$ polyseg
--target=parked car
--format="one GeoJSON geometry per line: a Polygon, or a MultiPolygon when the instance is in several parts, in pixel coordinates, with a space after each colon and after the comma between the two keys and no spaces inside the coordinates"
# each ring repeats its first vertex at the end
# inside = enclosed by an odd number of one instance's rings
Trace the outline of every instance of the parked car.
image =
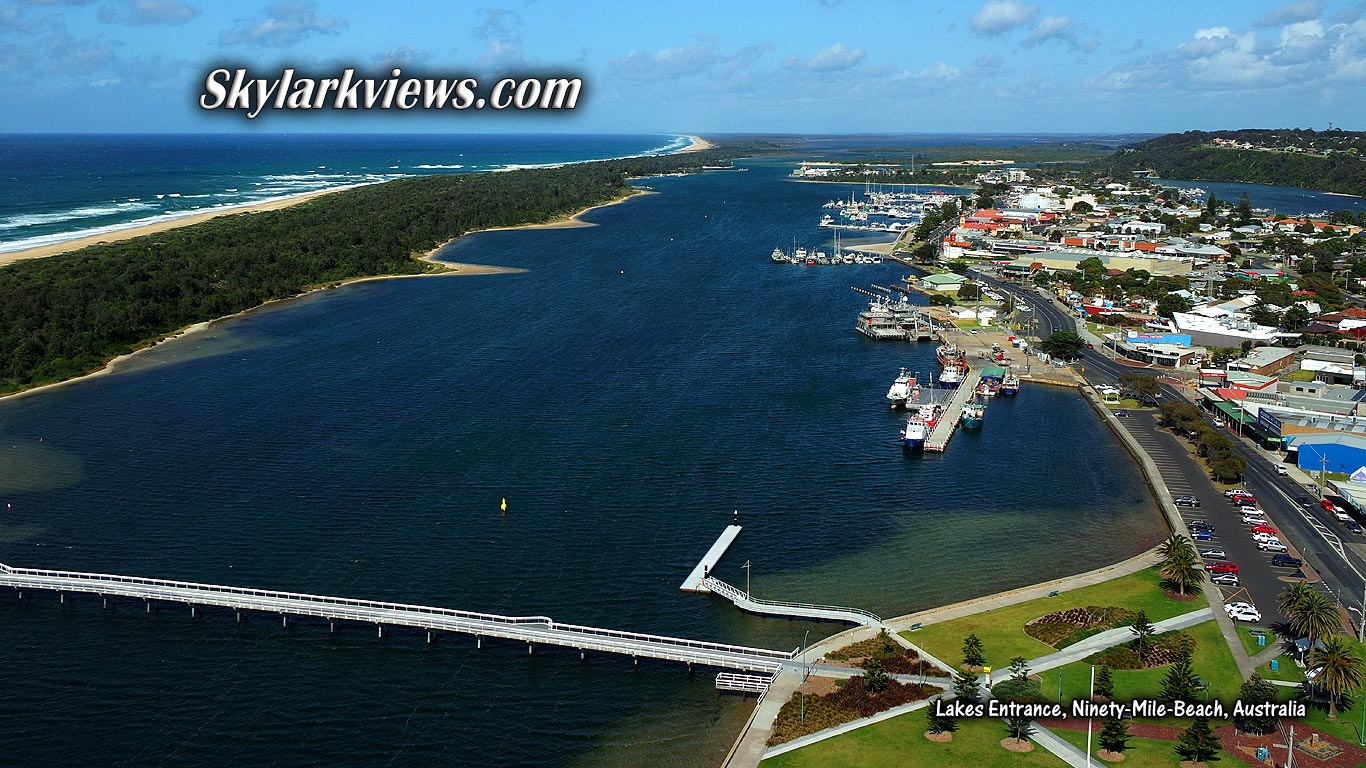
{"type": "Polygon", "coordinates": [[[1254,505],[1243,505],[1238,508],[1239,513],[1245,516],[1249,515],[1256,516],[1264,516],[1264,511],[1254,505]]]}
{"type": "Polygon", "coordinates": [[[1252,533],[1257,533],[1276,534],[1278,530],[1271,526],[1263,524],[1264,525],[1256,525],[1251,528],[1252,533]]]}
{"type": "Polygon", "coordinates": [[[1335,513],[1343,511],[1332,500],[1325,498],[1320,501],[1321,506],[1326,512],[1335,513]]]}
{"type": "Polygon", "coordinates": [[[1225,422],[1221,419],[1214,419],[1212,423],[1215,428],[1221,428],[1225,426],[1225,422]]]}
{"type": "Polygon", "coordinates": [[[1223,560],[1228,558],[1224,550],[1215,548],[1215,549],[1200,550],[1200,556],[1205,559],[1210,559],[1223,560]]]}
{"type": "Polygon", "coordinates": [[[1251,537],[1254,542],[1273,541],[1279,541],[1279,538],[1275,534],[1259,533],[1253,533],[1251,537]]]}
{"type": "Polygon", "coordinates": [[[1225,611],[1242,610],[1256,610],[1255,605],[1244,601],[1232,601],[1224,604],[1225,611]]]}
{"type": "Polygon", "coordinates": [[[1258,513],[1250,513],[1244,512],[1241,519],[1244,524],[1253,525],[1265,525],[1268,521],[1258,513]]]}
{"type": "Polygon", "coordinates": [[[1197,529],[1192,531],[1192,534],[1191,538],[1195,541],[1202,541],[1204,542],[1213,541],[1213,531],[1210,529],[1197,529]]]}
{"type": "Polygon", "coordinates": [[[1174,497],[1173,501],[1176,505],[1196,508],[1200,508],[1200,502],[1196,497],[1188,495],[1174,497]]]}
{"type": "Polygon", "coordinates": [[[1127,417],[1131,414],[1126,410],[1115,410],[1115,416],[1122,418],[1127,417]]]}
{"type": "Polygon", "coordinates": [[[1094,345],[1092,343],[1088,343],[1087,342],[1086,347],[1089,351],[1094,349],[1094,345]]]}
{"type": "Polygon", "coordinates": [[[1237,607],[1226,606],[1226,610],[1230,619],[1235,621],[1260,622],[1262,619],[1260,612],[1254,607],[1245,605],[1237,607]]]}
{"type": "Polygon", "coordinates": [[[1230,498],[1236,495],[1251,495],[1251,492],[1244,489],[1238,488],[1236,489],[1232,489],[1224,492],[1225,496],[1230,498]]]}
{"type": "Polygon", "coordinates": [[[1299,568],[1303,563],[1302,560],[1287,554],[1274,554],[1270,562],[1274,566],[1299,568]]]}
{"type": "Polygon", "coordinates": [[[1248,505],[1256,505],[1256,501],[1255,497],[1249,494],[1241,494],[1230,497],[1230,501],[1235,505],[1239,506],[1248,505]]]}
{"type": "Polygon", "coordinates": [[[1289,474],[1287,469],[1284,465],[1278,464],[1274,466],[1276,473],[1281,476],[1286,476],[1289,474]]]}
{"type": "Polygon", "coordinates": [[[1211,573],[1238,573],[1239,567],[1234,563],[1226,561],[1211,563],[1206,565],[1206,570],[1211,573]]]}
{"type": "Polygon", "coordinates": [[[1226,586],[1240,586],[1240,580],[1238,575],[1233,573],[1217,573],[1210,576],[1210,581],[1213,583],[1226,586]]]}
{"type": "Polygon", "coordinates": [[[1283,543],[1278,540],[1276,541],[1262,541],[1257,544],[1258,549],[1262,551],[1273,552],[1288,552],[1288,547],[1283,543]]]}
{"type": "Polygon", "coordinates": [[[1355,521],[1350,519],[1343,522],[1345,528],[1346,527],[1350,532],[1358,534],[1363,534],[1363,527],[1355,521]]]}

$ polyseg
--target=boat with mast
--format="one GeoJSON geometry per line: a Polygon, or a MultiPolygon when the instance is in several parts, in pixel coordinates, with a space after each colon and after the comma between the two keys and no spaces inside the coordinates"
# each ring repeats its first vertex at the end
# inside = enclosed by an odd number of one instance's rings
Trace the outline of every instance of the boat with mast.
{"type": "Polygon", "coordinates": [[[886,395],[892,409],[900,409],[908,406],[908,402],[914,397],[918,399],[920,390],[915,376],[907,373],[905,368],[902,368],[899,374],[893,382],[886,395]]]}

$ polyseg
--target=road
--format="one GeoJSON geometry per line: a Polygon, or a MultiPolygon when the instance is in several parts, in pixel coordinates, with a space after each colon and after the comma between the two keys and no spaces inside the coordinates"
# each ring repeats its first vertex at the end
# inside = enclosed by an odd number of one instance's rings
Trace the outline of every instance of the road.
{"type": "MultiPolygon", "coordinates": [[[[1242,485],[1253,493],[1279,532],[1322,577],[1322,588],[1354,612],[1366,607],[1366,564],[1359,554],[1342,544],[1341,536],[1361,541],[1361,537],[1350,533],[1289,477],[1276,474],[1277,453],[1260,450],[1242,439],[1235,439],[1235,449],[1248,461],[1242,485]]],[[[1201,515],[1217,528],[1218,545],[1227,551],[1229,558],[1240,565],[1240,576],[1267,624],[1276,616],[1275,600],[1284,570],[1269,567],[1270,556],[1247,546],[1251,539],[1242,533],[1243,523],[1174,435],[1157,430],[1150,411],[1144,416],[1137,412],[1127,420],[1129,430],[1157,462],[1160,454],[1159,469],[1174,495],[1188,493],[1202,500],[1201,515]]],[[[1044,338],[1060,330],[1076,331],[1076,319],[1034,288],[1002,282],[984,274],[977,279],[1018,296],[1031,306],[1038,319],[1040,336],[1044,338]]],[[[1159,372],[1150,368],[1132,367],[1111,360],[1100,350],[1085,350],[1077,368],[1090,383],[1116,384],[1121,375],[1135,373],[1157,377],[1159,372]]],[[[1168,380],[1159,378],[1165,400],[1187,401],[1186,395],[1168,380]]],[[[1187,522],[1198,515],[1182,513],[1187,522]]]]}

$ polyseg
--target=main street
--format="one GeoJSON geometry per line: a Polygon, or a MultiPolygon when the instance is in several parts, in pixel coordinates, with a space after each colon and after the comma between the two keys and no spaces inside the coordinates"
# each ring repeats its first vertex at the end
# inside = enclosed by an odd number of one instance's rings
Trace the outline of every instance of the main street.
{"type": "MultiPolygon", "coordinates": [[[[1322,579],[1322,586],[1354,613],[1366,608],[1366,563],[1359,553],[1342,543],[1342,537],[1354,537],[1291,477],[1278,475],[1273,467],[1280,457],[1235,438],[1235,449],[1248,461],[1242,486],[1252,491],[1273,524],[1322,579]]],[[[1253,548],[1243,552],[1252,543],[1241,520],[1174,435],[1158,432],[1151,413],[1135,412],[1125,424],[1150,454],[1155,450],[1166,456],[1174,477],[1168,480],[1169,468],[1158,465],[1173,494],[1191,493],[1201,500],[1201,510],[1183,515],[1188,521],[1202,515],[1216,527],[1220,545],[1241,568],[1240,576],[1267,623],[1276,613],[1274,597],[1282,584],[1279,579],[1288,569],[1270,568],[1269,557],[1253,548]],[[1146,440],[1139,436],[1150,433],[1146,440]]],[[[1076,331],[1077,319],[1033,287],[1007,283],[980,273],[973,273],[978,280],[1014,295],[1033,308],[1041,339],[1061,330],[1076,331]]],[[[1164,399],[1186,402],[1186,395],[1154,369],[1124,365],[1107,357],[1103,349],[1084,349],[1077,368],[1089,383],[1116,384],[1121,375],[1135,373],[1159,378],[1164,399]]]]}

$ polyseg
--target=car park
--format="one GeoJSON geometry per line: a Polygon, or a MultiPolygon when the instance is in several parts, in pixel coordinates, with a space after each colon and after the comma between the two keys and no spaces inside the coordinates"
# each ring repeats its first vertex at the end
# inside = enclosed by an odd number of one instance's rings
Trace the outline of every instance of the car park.
{"type": "Polygon", "coordinates": [[[1283,543],[1279,541],[1262,541],[1257,543],[1258,550],[1269,552],[1288,552],[1288,547],[1283,543]]]}
{"type": "Polygon", "coordinates": [[[1304,562],[1300,559],[1287,554],[1274,554],[1271,560],[1272,566],[1289,567],[1299,568],[1304,562]]]}
{"type": "Polygon", "coordinates": [[[1239,569],[1235,563],[1224,561],[1207,564],[1206,570],[1212,573],[1238,573],[1239,569]]]}
{"type": "Polygon", "coordinates": [[[1195,541],[1203,541],[1207,542],[1213,540],[1213,532],[1209,529],[1197,529],[1192,531],[1192,539],[1195,541]]]}
{"type": "Polygon", "coordinates": [[[1215,549],[1200,550],[1200,556],[1205,559],[1225,560],[1227,556],[1224,550],[1215,548],[1215,549]]]}
{"type": "Polygon", "coordinates": [[[1273,526],[1263,524],[1261,525],[1256,525],[1251,528],[1251,532],[1256,533],[1276,534],[1278,531],[1273,526]]]}
{"type": "Polygon", "coordinates": [[[1196,508],[1200,507],[1200,502],[1196,497],[1187,495],[1173,497],[1173,501],[1176,505],[1196,508]]]}
{"type": "Polygon", "coordinates": [[[1225,586],[1240,586],[1240,580],[1238,575],[1233,573],[1215,573],[1210,576],[1210,582],[1225,586]]]}

